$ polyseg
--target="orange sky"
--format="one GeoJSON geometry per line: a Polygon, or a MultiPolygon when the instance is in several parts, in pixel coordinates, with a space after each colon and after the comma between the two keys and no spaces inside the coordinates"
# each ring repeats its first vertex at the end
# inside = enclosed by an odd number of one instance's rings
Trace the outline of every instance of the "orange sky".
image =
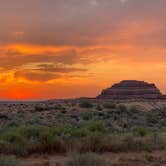
{"type": "Polygon", "coordinates": [[[88,0],[52,1],[38,0],[18,1],[0,0],[0,22],[2,26],[0,30],[0,99],[36,99],[59,98],[65,98],[85,96],[96,96],[102,89],[110,86],[114,83],[126,79],[144,80],[148,82],[154,82],[160,88],[163,93],[166,93],[166,81],[164,77],[166,70],[166,50],[165,46],[166,42],[166,12],[164,7],[166,2],[162,0],[157,1],[131,0],[122,1],[120,0],[88,0]]]}

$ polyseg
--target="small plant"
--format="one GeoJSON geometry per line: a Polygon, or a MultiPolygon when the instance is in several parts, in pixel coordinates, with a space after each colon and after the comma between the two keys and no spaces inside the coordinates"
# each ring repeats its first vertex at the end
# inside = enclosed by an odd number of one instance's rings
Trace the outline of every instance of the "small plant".
{"type": "Polygon", "coordinates": [[[112,103],[104,103],[103,106],[104,108],[109,109],[116,109],[116,104],[112,103]]]}
{"type": "Polygon", "coordinates": [[[44,111],[46,109],[42,106],[37,106],[39,105],[35,106],[35,111],[38,112],[44,111]]]}
{"type": "Polygon", "coordinates": [[[132,113],[138,113],[140,111],[135,107],[137,106],[132,106],[129,111],[132,113]]]}
{"type": "Polygon", "coordinates": [[[83,101],[85,102],[82,102],[78,105],[82,108],[93,108],[93,104],[88,101],[83,101]]]}
{"type": "Polygon", "coordinates": [[[89,111],[85,112],[84,111],[81,115],[83,120],[91,120],[93,117],[93,113],[89,111]]]}
{"type": "Polygon", "coordinates": [[[121,104],[119,105],[118,106],[118,111],[122,112],[126,112],[127,111],[127,107],[125,105],[121,104]]]}
{"type": "Polygon", "coordinates": [[[97,121],[93,121],[89,123],[86,127],[89,131],[94,132],[103,132],[104,130],[104,126],[102,122],[97,121]]]}
{"type": "Polygon", "coordinates": [[[100,157],[95,154],[91,153],[87,153],[83,154],[73,154],[69,160],[69,162],[68,160],[65,164],[65,166],[106,166],[106,161],[100,157]]]}
{"type": "Polygon", "coordinates": [[[2,156],[4,155],[0,156],[0,166],[19,166],[19,164],[17,160],[14,156],[9,156],[11,157],[7,156],[2,156]]]}
{"type": "Polygon", "coordinates": [[[96,107],[96,110],[101,111],[102,111],[103,107],[102,109],[101,105],[98,104],[96,107]]]}
{"type": "Polygon", "coordinates": [[[158,123],[158,119],[156,118],[157,117],[152,114],[147,114],[147,119],[146,117],[147,122],[153,124],[157,124],[158,123]]]}
{"type": "Polygon", "coordinates": [[[10,120],[9,119],[9,117],[8,116],[4,114],[0,114],[0,119],[10,120]]]}
{"type": "Polygon", "coordinates": [[[142,137],[146,136],[148,133],[147,129],[140,127],[142,128],[138,128],[134,129],[135,134],[142,137]]]}

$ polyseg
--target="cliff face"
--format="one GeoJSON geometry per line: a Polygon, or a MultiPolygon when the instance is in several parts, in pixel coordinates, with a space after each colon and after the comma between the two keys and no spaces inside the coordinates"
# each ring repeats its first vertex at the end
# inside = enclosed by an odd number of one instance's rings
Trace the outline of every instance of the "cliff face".
{"type": "Polygon", "coordinates": [[[163,97],[163,96],[160,91],[155,85],[156,84],[150,84],[143,81],[129,80],[124,80],[126,81],[122,81],[119,83],[115,84],[110,88],[103,90],[102,93],[96,98],[103,99],[159,99],[163,97]]]}

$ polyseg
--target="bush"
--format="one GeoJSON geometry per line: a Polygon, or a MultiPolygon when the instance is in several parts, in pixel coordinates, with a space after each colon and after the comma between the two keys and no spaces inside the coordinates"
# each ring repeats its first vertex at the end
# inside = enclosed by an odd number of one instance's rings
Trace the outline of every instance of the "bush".
{"type": "Polygon", "coordinates": [[[129,111],[131,112],[129,113],[139,113],[139,110],[135,107],[137,106],[132,106],[129,111]]]}
{"type": "Polygon", "coordinates": [[[98,121],[93,121],[89,123],[89,125],[88,123],[86,127],[89,131],[94,132],[104,132],[105,130],[103,123],[98,121]]]}
{"type": "Polygon", "coordinates": [[[151,114],[147,114],[147,115],[146,119],[147,123],[152,124],[157,124],[159,120],[155,115],[151,114]]]}
{"type": "Polygon", "coordinates": [[[92,135],[92,133],[86,137],[84,137],[78,141],[76,145],[74,147],[75,150],[82,153],[89,152],[106,152],[109,148],[109,142],[107,141],[110,141],[106,138],[104,137],[106,136],[98,133],[93,133],[92,135]]]}
{"type": "Polygon", "coordinates": [[[104,109],[102,108],[101,105],[98,104],[96,107],[96,110],[101,111],[104,109]]]}
{"type": "Polygon", "coordinates": [[[122,112],[126,112],[127,111],[127,107],[125,105],[121,104],[119,105],[118,106],[118,111],[122,112]]]}
{"type": "Polygon", "coordinates": [[[81,115],[81,116],[83,120],[91,120],[93,117],[93,113],[90,111],[86,111],[88,112],[83,112],[81,115]]]}
{"type": "Polygon", "coordinates": [[[82,108],[93,108],[93,104],[87,101],[83,101],[85,102],[82,102],[78,105],[82,108]]]}
{"type": "Polygon", "coordinates": [[[134,129],[135,134],[138,136],[139,136],[143,137],[147,135],[148,133],[147,129],[140,127],[142,128],[138,128],[134,129]]]}
{"type": "Polygon", "coordinates": [[[7,157],[9,156],[2,156],[4,155],[0,156],[0,166],[19,166],[19,164],[16,158],[13,156],[7,157]]]}
{"type": "Polygon", "coordinates": [[[65,163],[65,166],[106,166],[106,161],[103,159],[99,157],[95,154],[91,153],[86,153],[84,154],[73,154],[69,160],[65,163]]]}
{"type": "Polygon", "coordinates": [[[166,137],[165,131],[152,135],[152,132],[149,133],[147,129],[142,127],[134,129],[133,132],[127,133],[107,133],[107,129],[105,129],[106,124],[100,121],[93,121],[89,122],[84,122],[78,126],[57,126],[53,127],[35,126],[13,127],[5,128],[0,130],[0,154],[13,154],[21,156],[36,153],[60,153],[69,152],[69,150],[74,150],[80,152],[110,152],[122,151],[151,150],[160,150],[166,148],[166,141],[165,137],[166,137]]]}
{"type": "Polygon", "coordinates": [[[116,104],[112,103],[104,103],[103,106],[104,108],[109,109],[116,109],[116,104]]]}

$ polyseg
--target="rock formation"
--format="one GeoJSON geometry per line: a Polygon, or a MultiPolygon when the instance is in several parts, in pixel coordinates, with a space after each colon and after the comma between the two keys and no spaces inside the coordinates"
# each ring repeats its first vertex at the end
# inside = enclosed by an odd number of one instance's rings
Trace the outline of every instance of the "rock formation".
{"type": "Polygon", "coordinates": [[[103,90],[101,94],[98,96],[96,97],[99,99],[166,99],[164,95],[162,95],[159,89],[153,84],[147,83],[143,81],[129,80],[124,80],[119,83],[115,84],[110,88],[103,90]]]}

